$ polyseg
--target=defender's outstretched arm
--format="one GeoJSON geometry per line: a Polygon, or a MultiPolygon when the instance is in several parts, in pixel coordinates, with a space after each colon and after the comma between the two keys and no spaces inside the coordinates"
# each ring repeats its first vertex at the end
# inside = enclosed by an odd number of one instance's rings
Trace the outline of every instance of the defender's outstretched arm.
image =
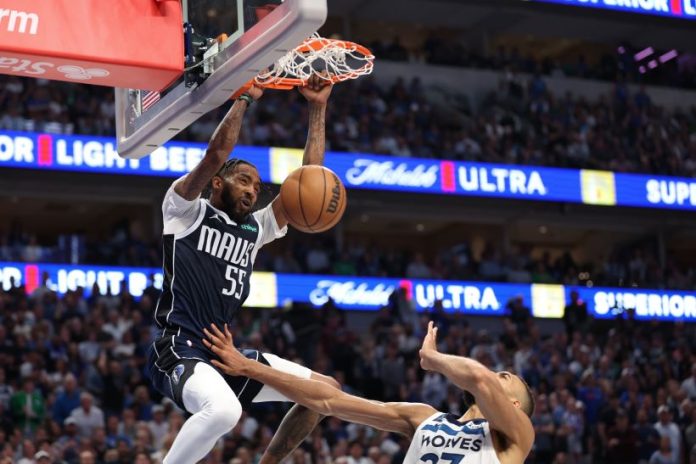
{"type": "Polygon", "coordinates": [[[437,411],[426,404],[410,403],[385,403],[369,400],[348,394],[327,384],[309,379],[303,379],[277,370],[245,357],[234,347],[232,336],[226,326],[224,335],[216,326],[211,326],[211,330],[206,330],[207,340],[203,341],[222,361],[212,360],[216,367],[230,375],[250,377],[273,388],[291,400],[323,415],[331,415],[347,421],[366,425],[382,430],[399,433],[411,437],[419,424],[437,411]]]}

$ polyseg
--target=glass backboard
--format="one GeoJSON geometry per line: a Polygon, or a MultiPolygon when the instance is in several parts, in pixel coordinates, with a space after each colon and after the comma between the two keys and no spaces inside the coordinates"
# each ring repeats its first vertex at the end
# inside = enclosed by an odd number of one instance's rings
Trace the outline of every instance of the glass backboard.
{"type": "Polygon", "coordinates": [[[116,130],[119,155],[126,158],[139,158],[147,155],[206,113],[226,102],[235,91],[322,26],[327,16],[327,0],[182,0],[184,22],[182,37],[184,44],[184,73],[178,80],[159,92],[136,89],[116,89],[116,130]]]}

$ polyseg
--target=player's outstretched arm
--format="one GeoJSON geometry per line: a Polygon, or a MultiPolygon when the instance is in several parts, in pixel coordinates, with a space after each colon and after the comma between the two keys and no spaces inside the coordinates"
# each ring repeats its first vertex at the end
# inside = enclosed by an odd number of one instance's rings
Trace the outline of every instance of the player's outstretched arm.
{"type": "Polygon", "coordinates": [[[226,326],[223,333],[215,326],[211,324],[211,330],[205,330],[207,339],[203,343],[221,359],[212,361],[215,366],[230,375],[250,377],[273,388],[291,400],[323,415],[334,416],[347,421],[366,425],[382,430],[400,433],[410,437],[421,422],[437,411],[426,404],[406,403],[382,403],[350,395],[325,383],[309,379],[304,379],[274,369],[266,365],[245,357],[234,347],[232,336],[226,326]]]}
{"type": "Polygon", "coordinates": [[[473,359],[457,356],[448,355],[438,352],[436,343],[437,329],[431,321],[428,326],[428,331],[420,351],[422,369],[438,372],[444,375],[453,383],[463,390],[470,392],[476,398],[476,404],[492,428],[506,437],[526,456],[531,449],[534,439],[534,431],[530,420],[524,412],[513,404],[500,382],[495,373],[473,359]]]}
{"type": "MultiPolygon", "coordinates": [[[[247,101],[238,98],[234,103],[222,121],[217,127],[212,136],[203,159],[199,163],[192,171],[177,181],[174,186],[175,192],[183,198],[190,201],[196,199],[206,187],[210,180],[218,171],[229,157],[238,140],[244,114],[248,106],[247,101]]],[[[258,100],[264,92],[260,88],[252,86],[247,92],[252,99],[258,100]]]]}
{"type": "Polygon", "coordinates": [[[327,104],[333,85],[329,80],[322,78],[315,74],[311,76],[305,87],[299,87],[299,91],[307,100],[309,104],[309,125],[308,134],[303,159],[303,165],[309,165],[313,164],[322,165],[324,160],[325,146],[325,116],[327,104]]]}
{"type": "MultiPolygon", "coordinates": [[[[299,91],[307,100],[309,104],[309,125],[308,134],[303,157],[302,165],[323,165],[325,150],[325,118],[327,103],[332,90],[333,85],[331,82],[316,75],[312,75],[304,87],[299,87],[299,91]]],[[[279,228],[285,227],[288,223],[279,198],[277,196],[272,203],[272,207],[276,222],[279,228]]]]}

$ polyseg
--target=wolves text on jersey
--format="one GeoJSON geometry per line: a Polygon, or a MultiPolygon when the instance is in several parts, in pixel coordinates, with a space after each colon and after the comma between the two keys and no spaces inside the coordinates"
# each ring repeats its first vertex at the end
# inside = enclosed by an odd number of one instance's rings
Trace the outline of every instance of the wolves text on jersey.
{"type": "Polygon", "coordinates": [[[481,439],[474,439],[462,436],[452,436],[436,434],[434,435],[423,435],[421,438],[421,446],[429,446],[437,448],[443,447],[450,448],[455,448],[463,450],[477,451],[481,450],[483,443],[481,439]]]}

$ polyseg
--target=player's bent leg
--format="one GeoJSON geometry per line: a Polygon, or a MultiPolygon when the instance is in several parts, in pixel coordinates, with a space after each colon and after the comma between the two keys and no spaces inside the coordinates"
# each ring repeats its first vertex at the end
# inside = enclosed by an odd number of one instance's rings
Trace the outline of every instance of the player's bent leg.
{"type": "MultiPolygon", "coordinates": [[[[261,459],[259,464],[277,464],[294,451],[299,445],[312,431],[324,416],[299,405],[295,405],[286,415],[261,459]]],[[[281,371],[295,375],[302,378],[309,378],[327,383],[338,388],[341,388],[337,381],[331,377],[317,373],[303,366],[271,354],[262,354],[270,366],[281,371]]],[[[286,397],[268,386],[264,385],[258,395],[254,398],[253,402],[282,401],[289,401],[286,397]]]]}
{"type": "Polygon", "coordinates": [[[189,464],[197,462],[205,457],[213,448],[217,440],[232,429],[238,422],[241,416],[242,408],[238,399],[221,374],[211,366],[203,362],[197,362],[194,367],[194,372],[185,381],[181,394],[181,400],[187,411],[193,414],[183,425],[162,463],[167,464],[189,464]]]}

